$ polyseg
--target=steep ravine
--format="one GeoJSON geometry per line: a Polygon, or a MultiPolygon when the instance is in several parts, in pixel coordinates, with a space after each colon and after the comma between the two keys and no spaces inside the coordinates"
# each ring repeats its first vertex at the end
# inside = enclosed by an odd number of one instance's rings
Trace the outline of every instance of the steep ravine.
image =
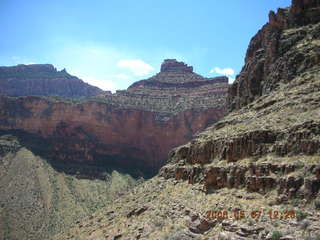
{"type": "MultiPolygon", "coordinates": [[[[0,131],[0,234],[0,239],[20,240],[24,239],[28,240],[47,239],[71,224],[101,208],[110,204],[113,200],[140,182],[129,175],[115,170],[104,171],[102,176],[98,179],[91,180],[87,178],[82,178],[74,174],[66,174],[53,168],[50,162],[50,144],[43,139],[20,131],[0,131]]],[[[82,167],[87,169],[87,175],[95,173],[94,169],[84,165],[82,167]]],[[[101,174],[103,172],[96,171],[101,174]]]]}

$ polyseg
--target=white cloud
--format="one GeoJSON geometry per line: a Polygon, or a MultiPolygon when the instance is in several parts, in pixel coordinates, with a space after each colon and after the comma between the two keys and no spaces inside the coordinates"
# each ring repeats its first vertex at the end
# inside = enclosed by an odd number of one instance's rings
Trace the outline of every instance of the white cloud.
{"type": "Polygon", "coordinates": [[[126,74],[118,74],[114,76],[118,79],[124,80],[129,79],[131,79],[129,78],[131,77],[126,74]]]}
{"type": "Polygon", "coordinates": [[[232,84],[235,80],[235,78],[229,77],[228,76],[229,84],[232,84]]]}
{"type": "Polygon", "coordinates": [[[36,64],[35,62],[31,61],[28,59],[22,57],[16,56],[11,56],[11,61],[15,64],[20,64],[29,65],[36,64]]]}
{"type": "Polygon", "coordinates": [[[103,80],[97,79],[90,77],[82,77],[81,79],[85,82],[90,84],[91,85],[96,86],[103,90],[108,90],[114,92],[115,92],[117,88],[115,83],[111,81],[107,80],[103,80]]]}
{"type": "Polygon", "coordinates": [[[118,60],[117,66],[121,68],[126,68],[133,72],[134,75],[139,76],[143,76],[147,75],[152,71],[155,69],[150,65],[141,60],[120,60],[119,62],[118,60]]]}
{"type": "Polygon", "coordinates": [[[232,76],[236,73],[235,72],[232,68],[222,68],[216,67],[212,69],[211,68],[210,73],[215,73],[227,76],[232,76]]]}

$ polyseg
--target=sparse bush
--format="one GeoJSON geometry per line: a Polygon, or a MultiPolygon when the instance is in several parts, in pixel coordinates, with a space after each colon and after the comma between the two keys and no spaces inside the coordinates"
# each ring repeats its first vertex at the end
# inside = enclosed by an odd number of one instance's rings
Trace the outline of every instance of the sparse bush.
{"type": "Polygon", "coordinates": [[[320,210],[320,199],[316,199],[318,200],[315,200],[314,205],[316,210],[320,210]]]}
{"type": "Polygon", "coordinates": [[[249,227],[250,226],[254,226],[256,222],[257,221],[252,220],[254,219],[249,219],[248,222],[249,227]]]}
{"type": "Polygon", "coordinates": [[[293,199],[292,201],[292,205],[296,207],[299,206],[300,202],[300,200],[298,199],[293,199]]]}
{"type": "Polygon", "coordinates": [[[316,234],[316,235],[311,237],[310,240],[320,240],[320,234],[316,234]]]}
{"type": "Polygon", "coordinates": [[[272,225],[277,228],[279,225],[280,224],[276,221],[275,221],[271,223],[273,224],[272,225]]]}
{"type": "Polygon", "coordinates": [[[301,221],[305,219],[308,215],[309,214],[301,210],[297,210],[296,213],[296,215],[297,221],[301,221]]]}
{"type": "Polygon", "coordinates": [[[274,231],[271,237],[272,240],[278,240],[283,236],[281,232],[277,231],[274,231]]]}
{"type": "Polygon", "coordinates": [[[304,240],[320,240],[320,235],[318,234],[314,236],[310,236],[310,235],[304,238],[304,240]]]}
{"type": "Polygon", "coordinates": [[[310,222],[311,221],[305,220],[301,222],[301,225],[300,225],[303,230],[305,230],[310,226],[310,222]]]}
{"type": "Polygon", "coordinates": [[[179,232],[174,232],[176,233],[171,234],[164,239],[167,240],[182,240],[180,239],[189,240],[200,240],[200,238],[193,236],[189,235],[187,232],[183,231],[177,231],[179,232]]]}

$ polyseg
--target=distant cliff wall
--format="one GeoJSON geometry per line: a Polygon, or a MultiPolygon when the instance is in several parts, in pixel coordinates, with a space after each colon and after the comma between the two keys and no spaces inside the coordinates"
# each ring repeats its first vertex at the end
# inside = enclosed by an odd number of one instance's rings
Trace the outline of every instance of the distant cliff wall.
{"type": "MultiPolygon", "coordinates": [[[[226,108],[226,99],[228,88],[228,81],[227,77],[211,78],[204,78],[186,69],[178,67],[185,64],[171,61],[170,66],[172,71],[158,74],[151,78],[134,84],[125,91],[118,91],[114,94],[101,94],[89,100],[64,100],[48,97],[25,97],[15,98],[3,96],[0,99],[0,129],[20,129],[44,137],[50,141],[54,147],[54,156],[57,161],[66,163],[70,162],[98,164],[106,165],[110,167],[117,167],[140,170],[150,175],[155,173],[166,161],[169,150],[190,140],[194,134],[204,129],[224,116],[226,108]],[[172,70],[179,68],[178,72],[172,70]]],[[[55,71],[48,64],[48,72],[55,71]]]]}
{"type": "Polygon", "coordinates": [[[73,98],[77,98],[95,96],[104,92],[100,89],[90,85],[82,81],[82,80],[67,73],[66,70],[58,71],[51,64],[33,64],[31,65],[21,65],[10,67],[0,67],[0,94],[4,94],[10,96],[28,96],[32,95],[47,96],[55,96],[73,98]]]}

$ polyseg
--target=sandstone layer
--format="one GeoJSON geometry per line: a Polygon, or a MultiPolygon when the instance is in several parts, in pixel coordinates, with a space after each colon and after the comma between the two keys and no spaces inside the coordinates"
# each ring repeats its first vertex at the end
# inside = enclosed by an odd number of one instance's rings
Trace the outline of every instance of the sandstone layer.
{"type": "Polygon", "coordinates": [[[171,62],[173,69],[170,73],[162,72],[151,78],[134,84],[126,91],[118,91],[114,94],[103,94],[96,97],[81,101],[39,97],[34,96],[14,98],[4,96],[0,97],[0,123],[1,129],[18,129],[44,137],[52,143],[56,161],[67,163],[86,163],[111,167],[118,167],[130,170],[134,169],[152,176],[164,163],[170,149],[190,140],[193,134],[204,129],[224,116],[228,81],[226,77],[214,78],[204,78],[192,72],[182,69],[178,70],[181,63],[174,61],[177,67],[171,62]]]}

